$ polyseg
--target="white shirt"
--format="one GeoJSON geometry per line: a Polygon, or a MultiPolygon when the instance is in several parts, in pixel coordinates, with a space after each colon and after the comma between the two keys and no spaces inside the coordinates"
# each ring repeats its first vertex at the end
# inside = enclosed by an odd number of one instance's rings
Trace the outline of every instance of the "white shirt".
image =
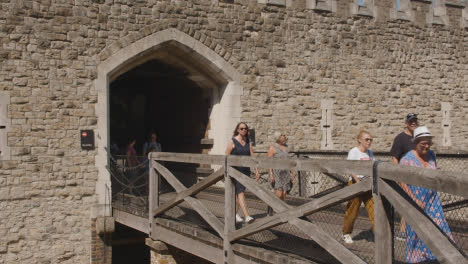
{"type": "MultiPolygon", "coordinates": [[[[355,147],[351,149],[348,154],[347,160],[375,160],[372,151],[368,149],[366,152],[361,152],[358,147],[355,147]]],[[[358,178],[362,178],[365,176],[361,175],[357,175],[358,178]]],[[[352,177],[350,177],[349,180],[352,180],[352,177]]]]}

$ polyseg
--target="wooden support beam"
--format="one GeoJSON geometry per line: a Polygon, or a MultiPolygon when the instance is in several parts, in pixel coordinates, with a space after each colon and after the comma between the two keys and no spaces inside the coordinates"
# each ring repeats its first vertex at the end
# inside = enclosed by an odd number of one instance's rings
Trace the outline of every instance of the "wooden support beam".
{"type": "Polygon", "coordinates": [[[468,264],[468,261],[453,244],[451,240],[444,234],[440,230],[429,217],[424,214],[419,206],[394,182],[390,184],[380,178],[379,183],[379,190],[385,197],[404,218],[407,223],[415,230],[417,234],[429,248],[440,263],[447,263],[468,264]]]}
{"type": "MultiPolygon", "coordinates": [[[[344,263],[364,264],[365,262],[336,240],[325,232],[319,227],[312,223],[296,218],[287,221],[291,224],[297,227],[311,238],[338,260],[344,263]]],[[[247,176],[236,170],[228,166],[228,174],[233,177],[270,206],[277,212],[282,212],[286,210],[285,214],[289,213],[286,211],[291,208],[291,207],[283,201],[279,199],[271,192],[265,189],[247,176]]],[[[300,217],[303,213],[297,213],[296,217],[300,217]]]]}
{"type": "MultiPolygon", "coordinates": [[[[202,202],[192,197],[185,197],[184,199],[210,226],[223,238],[224,230],[223,223],[210,211],[206,208],[202,202]]],[[[178,193],[185,191],[187,188],[166,168],[159,163],[153,159],[152,164],[153,168],[156,168],[157,170],[178,193]]]]}
{"type": "Polygon", "coordinates": [[[464,174],[459,172],[442,171],[425,168],[421,168],[403,165],[397,165],[383,162],[379,164],[378,171],[379,177],[409,184],[452,194],[468,198],[468,174],[464,174]]]}
{"type": "MultiPolygon", "coordinates": [[[[214,263],[223,263],[223,251],[221,248],[215,247],[201,241],[198,241],[190,237],[185,236],[178,233],[165,228],[158,225],[154,225],[152,232],[157,235],[156,239],[162,241],[166,243],[174,246],[185,251],[214,263]]],[[[237,255],[233,256],[234,261],[229,263],[244,264],[251,264],[252,262],[237,255]]]]}
{"type": "Polygon", "coordinates": [[[225,159],[224,155],[219,155],[197,154],[179,153],[163,152],[156,152],[152,154],[152,159],[162,161],[180,162],[184,163],[207,164],[224,165],[224,159],[225,159]]]}
{"type": "Polygon", "coordinates": [[[272,227],[285,223],[295,218],[309,215],[355,197],[366,192],[370,191],[370,181],[362,181],[362,182],[348,186],[322,197],[316,199],[300,206],[278,213],[272,216],[257,220],[251,224],[230,234],[229,239],[231,241],[237,240],[272,227]]]}
{"type": "Polygon", "coordinates": [[[116,222],[127,226],[144,233],[149,233],[148,226],[148,220],[146,217],[142,217],[122,211],[118,209],[113,208],[112,212],[116,222]]]}
{"type": "Polygon", "coordinates": [[[168,201],[155,210],[153,210],[152,215],[155,217],[174,207],[183,202],[186,197],[195,195],[222,179],[224,174],[224,168],[220,168],[209,176],[205,178],[201,181],[187,189],[183,191],[178,193],[174,198],[168,201]]]}

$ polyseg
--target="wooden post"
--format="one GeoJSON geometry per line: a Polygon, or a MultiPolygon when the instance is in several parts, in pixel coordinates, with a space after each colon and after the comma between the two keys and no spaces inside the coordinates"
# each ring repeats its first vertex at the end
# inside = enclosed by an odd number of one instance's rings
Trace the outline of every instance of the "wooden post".
{"type": "Polygon", "coordinates": [[[393,217],[392,208],[389,202],[381,195],[379,191],[379,187],[378,166],[380,163],[380,161],[374,161],[373,166],[373,173],[372,178],[373,182],[372,187],[373,185],[372,191],[374,207],[374,228],[375,250],[375,262],[385,264],[391,264],[393,260],[393,253],[394,249],[393,244],[393,238],[392,233],[393,227],[392,225],[393,221],[393,217]]]}
{"type": "MultiPolygon", "coordinates": [[[[153,211],[159,207],[159,175],[156,171],[154,167],[150,165],[149,180],[149,194],[148,198],[149,204],[149,210],[148,214],[149,222],[149,231],[148,233],[150,238],[154,238],[152,236],[152,226],[154,222],[153,211]]],[[[149,159],[151,162],[152,158],[152,153],[150,153],[149,155],[149,159]]],[[[152,162],[148,163],[152,164],[152,162]]]]}
{"type": "Polygon", "coordinates": [[[228,234],[236,229],[235,224],[235,214],[236,214],[235,210],[236,206],[235,188],[234,184],[231,178],[228,173],[228,156],[225,156],[224,172],[225,180],[224,182],[225,186],[225,219],[224,223],[223,252],[223,256],[224,264],[229,264],[234,263],[234,253],[232,249],[232,244],[230,243],[228,234]]]}
{"type": "Polygon", "coordinates": [[[382,195],[378,194],[373,194],[374,208],[374,220],[375,224],[374,228],[375,240],[375,263],[390,264],[392,263],[393,255],[394,251],[393,242],[392,229],[393,231],[393,210],[388,202],[382,195]]]}

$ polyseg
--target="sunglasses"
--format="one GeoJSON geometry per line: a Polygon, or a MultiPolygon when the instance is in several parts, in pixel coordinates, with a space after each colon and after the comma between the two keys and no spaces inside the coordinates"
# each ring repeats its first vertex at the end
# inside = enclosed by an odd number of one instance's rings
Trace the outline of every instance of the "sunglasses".
{"type": "Polygon", "coordinates": [[[242,127],[238,129],[241,130],[247,130],[248,132],[248,128],[242,127]]]}
{"type": "Polygon", "coordinates": [[[433,143],[431,142],[421,142],[418,144],[424,147],[429,147],[433,145],[433,143]]]}
{"type": "Polygon", "coordinates": [[[365,138],[363,139],[367,142],[371,142],[374,140],[371,138],[365,138]]]}

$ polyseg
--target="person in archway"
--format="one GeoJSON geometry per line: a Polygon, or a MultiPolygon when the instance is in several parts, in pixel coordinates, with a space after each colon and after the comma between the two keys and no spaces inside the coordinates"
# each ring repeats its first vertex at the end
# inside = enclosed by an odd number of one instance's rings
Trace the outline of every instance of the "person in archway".
{"type": "MultiPolygon", "coordinates": [[[[232,139],[228,143],[226,155],[253,156],[253,150],[252,145],[248,137],[248,129],[247,123],[241,122],[236,125],[234,130],[232,139]]],[[[245,186],[238,182],[237,180],[233,179],[235,185],[236,203],[236,213],[239,205],[244,214],[245,218],[244,220],[237,212],[236,215],[236,222],[240,222],[244,221],[247,223],[253,222],[254,218],[249,215],[245,199],[245,186]]],[[[250,174],[250,167],[233,167],[242,173],[249,176],[250,174]]],[[[256,180],[260,177],[258,170],[256,168],[256,180]]]]}
{"type": "Polygon", "coordinates": [[[134,167],[138,165],[139,163],[137,156],[137,153],[134,147],[135,147],[136,143],[136,139],[132,137],[129,141],[128,145],[127,146],[126,152],[127,166],[130,167],[134,167]]]}
{"type": "MultiPolygon", "coordinates": [[[[353,229],[354,223],[358,215],[359,207],[363,202],[368,213],[368,216],[372,224],[372,228],[374,228],[374,215],[372,194],[369,191],[352,199],[348,202],[344,219],[343,229],[343,233],[342,238],[345,243],[350,244],[354,242],[351,236],[353,229]]],[[[362,130],[358,133],[357,138],[358,146],[351,149],[348,154],[348,160],[374,160],[373,152],[369,149],[373,140],[369,132],[362,130]]],[[[352,174],[348,186],[359,182],[365,177],[362,175],[358,175],[352,174]]]]}
{"type": "MultiPolygon", "coordinates": [[[[280,199],[284,201],[286,197],[286,194],[292,189],[293,174],[291,170],[271,169],[269,171],[269,179],[273,187],[276,196],[280,199]]],[[[269,148],[267,155],[269,157],[273,157],[288,158],[289,148],[287,144],[287,138],[285,134],[278,131],[274,135],[275,139],[275,143],[269,148]]],[[[273,214],[271,207],[268,207],[267,212],[268,216],[273,214]]]]}
{"type": "MultiPolygon", "coordinates": [[[[423,187],[406,184],[403,189],[435,224],[453,241],[454,240],[448,224],[445,218],[439,193],[435,190],[427,189],[423,187]]],[[[430,149],[433,136],[426,126],[422,126],[414,129],[413,141],[415,145],[414,149],[406,153],[400,160],[400,164],[422,168],[437,169],[437,165],[435,153],[430,149]]],[[[406,240],[405,263],[425,263],[436,260],[435,257],[427,246],[416,233],[410,225],[406,223],[406,240]]]]}
{"type": "Polygon", "coordinates": [[[144,143],[143,148],[143,156],[147,157],[149,152],[161,152],[162,150],[161,145],[158,141],[157,143],[157,136],[156,132],[151,132],[148,138],[148,141],[144,143]],[[149,150],[152,149],[152,151],[149,150]]]}

